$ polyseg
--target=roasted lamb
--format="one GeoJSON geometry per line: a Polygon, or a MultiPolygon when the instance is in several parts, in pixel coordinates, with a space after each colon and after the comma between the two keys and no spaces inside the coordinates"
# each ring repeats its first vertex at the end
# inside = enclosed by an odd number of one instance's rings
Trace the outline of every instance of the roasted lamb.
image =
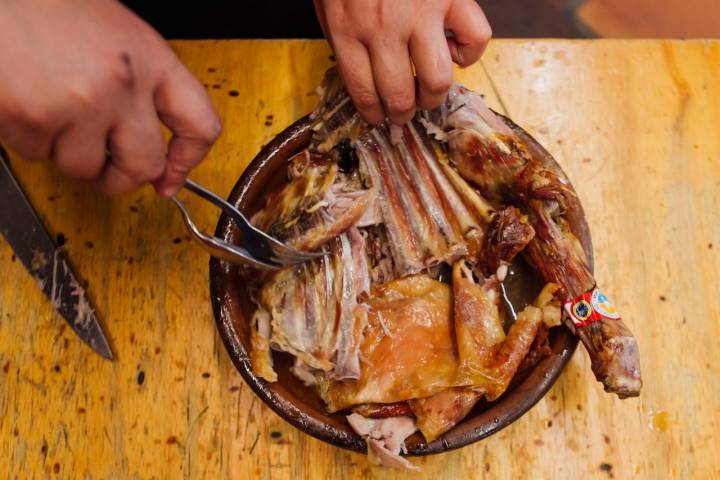
{"type": "Polygon", "coordinates": [[[563,174],[554,168],[548,153],[514,123],[490,110],[479,95],[455,84],[445,104],[432,111],[422,111],[408,124],[369,126],[360,117],[332,69],[323,83],[321,101],[312,115],[313,137],[310,146],[289,161],[286,184],[268,197],[267,205],[253,216],[254,224],[299,249],[327,249],[328,256],[267,275],[250,276],[257,308],[253,318],[252,365],[255,373],[269,382],[276,381],[271,350],[288,352],[295,357],[293,372],[322,398],[329,412],[352,410],[347,422],[366,440],[371,460],[388,465],[413,468],[400,454],[406,438],[418,430],[431,442],[461,421],[479,400],[494,401],[507,389],[518,370],[533,363],[547,351],[547,330],[563,323],[580,337],[591,358],[593,371],[606,390],[622,397],[639,395],[641,384],[637,343],[606,297],[597,289],[587,257],[565,215],[579,211],[578,200],[563,174]],[[519,254],[534,266],[547,284],[535,302],[510,319],[499,290],[511,263],[519,254]]]}

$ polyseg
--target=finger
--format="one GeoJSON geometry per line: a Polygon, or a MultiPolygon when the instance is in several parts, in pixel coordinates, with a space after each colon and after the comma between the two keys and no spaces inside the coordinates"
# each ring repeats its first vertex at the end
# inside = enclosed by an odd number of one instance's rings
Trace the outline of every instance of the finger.
{"type": "Polygon", "coordinates": [[[465,67],[475,63],[482,55],[492,35],[492,30],[482,10],[474,0],[454,0],[447,13],[445,20],[445,28],[451,31],[454,35],[454,39],[449,39],[448,43],[453,60],[459,65],[465,67]]]}
{"type": "Polygon", "coordinates": [[[411,36],[409,45],[411,58],[415,67],[418,84],[418,104],[425,109],[431,109],[437,107],[444,102],[452,83],[452,62],[442,23],[431,25],[420,25],[411,36]]]}
{"type": "Polygon", "coordinates": [[[324,9],[322,5],[322,0],[313,0],[317,18],[324,35],[327,40],[330,41],[330,38],[328,34],[327,22],[324,9]]]}
{"type": "Polygon", "coordinates": [[[15,119],[9,116],[0,122],[0,141],[15,154],[29,161],[41,161],[50,159],[53,147],[53,140],[60,131],[51,131],[44,126],[36,125],[26,125],[15,119]]]}
{"type": "Polygon", "coordinates": [[[335,48],[337,68],[345,86],[361,116],[370,124],[379,124],[385,120],[385,112],[375,85],[371,63],[366,47],[358,41],[354,40],[337,41],[335,48]]]}
{"type": "Polygon", "coordinates": [[[57,165],[58,169],[69,177],[87,180],[92,180],[98,178],[102,172],[104,167],[108,140],[109,128],[104,122],[92,121],[85,121],[80,123],[75,123],[60,133],[54,140],[51,159],[57,165]]]}
{"type": "Polygon", "coordinates": [[[32,162],[47,161],[51,156],[53,137],[49,135],[30,132],[10,131],[9,129],[5,131],[0,131],[0,140],[4,146],[14,154],[28,161],[32,162]]]}
{"type": "Polygon", "coordinates": [[[371,42],[369,51],[374,80],[383,103],[387,115],[392,122],[398,125],[406,123],[413,117],[415,110],[415,83],[407,44],[397,38],[390,40],[384,40],[377,42],[371,42]]]}
{"type": "Polygon", "coordinates": [[[112,158],[108,155],[106,164],[100,177],[95,182],[96,188],[107,195],[115,195],[130,192],[139,188],[143,185],[143,182],[139,182],[135,177],[121,169],[118,165],[112,163],[112,158]]]}
{"type": "Polygon", "coordinates": [[[155,96],[155,106],[162,122],[172,131],[172,137],[168,145],[166,170],[154,185],[160,195],[171,196],[179,190],[190,171],[203,160],[222,131],[222,125],[206,91],[198,80],[183,65],[179,64],[160,85],[155,96]]]}
{"type": "Polygon", "coordinates": [[[112,130],[109,137],[110,160],[95,185],[102,191],[111,195],[123,193],[134,190],[146,183],[154,181],[161,177],[165,170],[165,160],[164,143],[159,120],[150,103],[143,108],[127,115],[112,130]]]}

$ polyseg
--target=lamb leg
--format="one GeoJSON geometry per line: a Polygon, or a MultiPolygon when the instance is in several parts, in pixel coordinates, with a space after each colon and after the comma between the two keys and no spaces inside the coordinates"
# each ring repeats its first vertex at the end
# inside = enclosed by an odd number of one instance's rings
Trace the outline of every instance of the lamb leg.
{"type": "Polygon", "coordinates": [[[589,263],[580,243],[569,227],[564,215],[579,212],[578,200],[567,179],[554,167],[555,163],[548,152],[527,134],[508,119],[489,110],[478,95],[458,87],[450,96],[449,114],[444,126],[448,133],[451,158],[462,175],[479,187],[487,199],[514,201],[528,216],[536,235],[527,247],[531,258],[546,281],[556,283],[567,313],[565,323],[580,339],[588,351],[596,378],[603,384],[606,391],[615,393],[621,398],[638,396],[642,385],[637,342],[607,299],[598,289],[589,268],[589,263]]]}

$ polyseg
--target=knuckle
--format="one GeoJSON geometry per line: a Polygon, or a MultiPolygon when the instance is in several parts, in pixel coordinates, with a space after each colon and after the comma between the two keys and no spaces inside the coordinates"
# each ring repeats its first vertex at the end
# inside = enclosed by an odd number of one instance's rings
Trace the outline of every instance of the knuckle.
{"type": "Polygon", "coordinates": [[[161,177],[164,173],[166,169],[164,163],[158,162],[152,162],[144,167],[137,177],[140,180],[144,182],[153,181],[161,177]]]}
{"type": "Polygon", "coordinates": [[[60,171],[71,178],[86,180],[96,179],[102,168],[103,160],[96,158],[83,158],[71,156],[71,154],[55,155],[54,161],[60,171]]]}
{"type": "Polygon", "coordinates": [[[129,52],[125,51],[121,51],[115,60],[110,62],[106,67],[107,74],[110,80],[116,84],[128,90],[132,90],[136,84],[135,71],[133,63],[133,59],[129,52]]]}
{"type": "Polygon", "coordinates": [[[115,177],[104,177],[95,181],[95,187],[101,192],[109,196],[115,196],[130,192],[139,188],[143,183],[136,180],[124,177],[121,178],[115,177]]]}
{"type": "MultiPolygon", "coordinates": [[[[123,172],[129,177],[135,181],[141,183],[147,182],[155,179],[162,175],[164,168],[163,164],[154,158],[147,156],[144,161],[122,162],[113,162],[119,170],[123,172]]],[[[140,159],[144,157],[138,156],[137,159],[140,159]]]]}
{"type": "Polygon", "coordinates": [[[66,101],[77,111],[87,112],[96,110],[102,97],[101,88],[96,87],[88,82],[85,82],[69,88],[66,94],[66,101]]]}
{"type": "Polygon", "coordinates": [[[40,131],[48,131],[53,130],[58,122],[57,116],[46,106],[30,103],[20,103],[11,108],[7,113],[9,118],[17,122],[28,129],[40,131]]]}
{"type": "Polygon", "coordinates": [[[53,136],[50,129],[44,127],[40,128],[32,126],[28,123],[24,114],[21,114],[19,110],[11,109],[4,105],[0,105],[0,139],[3,145],[26,160],[32,162],[37,162],[46,160],[50,157],[53,141],[53,136]]]}
{"type": "Polygon", "coordinates": [[[371,52],[379,52],[395,46],[399,39],[394,32],[390,32],[376,24],[375,23],[372,27],[368,28],[364,32],[364,40],[371,52]]]}
{"type": "Polygon", "coordinates": [[[388,112],[399,115],[414,113],[415,107],[415,98],[403,93],[396,93],[388,96],[385,101],[388,112]]]}
{"type": "Polygon", "coordinates": [[[9,138],[3,138],[4,145],[26,160],[34,163],[48,160],[50,156],[50,147],[52,140],[51,138],[33,136],[33,138],[25,138],[19,139],[11,137],[9,138]]]}
{"type": "Polygon", "coordinates": [[[193,139],[204,147],[208,148],[214,144],[221,134],[223,129],[222,123],[218,115],[214,111],[208,118],[207,120],[197,123],[194,128],[194,134],[191,135],[193,139]]]}
{"type": "Polygon", "coordinates": [[[189,174],[192,169],[191,167],[185,164],[181,163],[169,163],[167,169],[168,173],[175,177],[181,177],[183,178],[189,174]]]}
{"type": "Polygon", "coordinates": [[[155,180],[159,178],[165,173],[166,167],[163,163],[155,162],[149,165],[145,171],[144,178],[145,181],[151,181],[155,180]]]}
{"type": "Polygon", "coordinates": [[[430,78],[425,82],[423,82],[423,86],[430,94],[435,95],[443,95],[447,93],[451,87],[452,81],[450,77],[442,75],[430,78]]]}
{"type": "Polygon", "coordinates": [[[363,110],[368,110],[376,108],[380,106],[380,101],[377,95],[371,92],[365,91],[356,92],[352,95],[353,101],[358,109],[363,110]]]}
{"type": "Polygon", "coordinates": [[[144,172],[145,170],[141,164],[133,163],[127,163],[123,162],[113,161],[114,164],[117,169],[122,172],[128,177],[134,180],[143,180],[144,172]]]}

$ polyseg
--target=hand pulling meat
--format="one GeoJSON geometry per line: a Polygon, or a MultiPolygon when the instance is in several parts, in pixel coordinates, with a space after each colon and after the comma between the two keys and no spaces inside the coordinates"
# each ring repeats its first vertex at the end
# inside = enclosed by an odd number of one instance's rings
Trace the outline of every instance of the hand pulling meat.
{"type": "Polygon", "coordinates": [[[321,101],[312,116],[314,134],[310,147],[289,161],[286,185],[268,197],[267,205],[253,216],[253,223],[299,249],[328,249],[326,257],[253,279],[258,310],[254,313],[251,361],[255,374],[270,382],[276,381],[271,350],[288,352],[296,358],[292,371],[322,398],[329,412],[353,410],[347,418],[351,427],[366,440],[371,461],[398,468],[416,468],[402,456],[405,439],[419,430],[429,443],[461,421],[481,399],[493,401],[505,392],[517,372],[546,354],[548,330],[564,322],[586,345],[595,375],[608,391],[623,397],[639,395],[641,384],[637,343],[609,301],[597,288],[584,251],[568,218],[581,211],[575,194],[542,147],[507,119],[489,110],[479,95],[455,85],[446,103],[436,110],[419,112],[406,126],[370,126],[362,121],[332,69],[324,81],[321,101]],[[521,252],[547,283],[536,301],[509,319],[500,290],[510,265],[521,252]]]}

